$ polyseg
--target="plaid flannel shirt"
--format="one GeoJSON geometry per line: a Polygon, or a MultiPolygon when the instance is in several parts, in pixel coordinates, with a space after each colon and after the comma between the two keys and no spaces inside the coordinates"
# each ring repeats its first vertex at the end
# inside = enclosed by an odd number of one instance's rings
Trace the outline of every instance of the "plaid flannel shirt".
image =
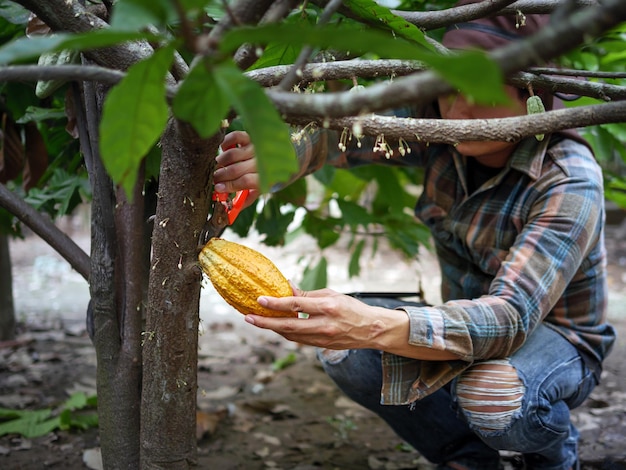
{"type": "MultiPolygon", "coordinates": [[[[519,143],[504,169],[473,192],[468,191],[466,160],[450,146],[410,144],[412,150],[403,163],[424,166],[423,190],[414,213],[431,231],[442,273],[442,305],[427,307],[403,307],[410,319],[409,344],[455,353],[462,359],[451,361],[422,361],[383,352],[383,384],[381,404],[407,404],[433,393],[475,362],[507,357],[520,347],[541,321],[561,334],[577,347],[592,370],[599,376],[602,361],[615,341],[615,330],[606,321],[607,294],[606,257],[603,234],[604,204],[602,172],[588,147],[568,137],[550,145],[550,137],[542,142],[529,138],[519,143]]],[[[371,162],[395,163],[373,149],[373,142],[366,139],[359,148],[351,144],[345,152],[338,151],[338,132],[318,129],[295,144],[301,170],[296,178],[312,172],[326,164],[342,167],[371,162]]]]}

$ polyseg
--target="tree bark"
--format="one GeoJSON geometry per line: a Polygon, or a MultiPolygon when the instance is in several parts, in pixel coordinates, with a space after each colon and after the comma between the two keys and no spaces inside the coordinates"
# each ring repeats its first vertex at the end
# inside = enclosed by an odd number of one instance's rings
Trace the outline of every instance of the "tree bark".
{"type": "MultiPolygon", "coordinates": [[[[77,1],[55,0],[16,0],[16,2],[35,14],[55,32],[83,33],[109,27],[107,23],[90,9],[83,6],[77,1]]],[[[138,61],[147,57],[153,53],[153,49],[147,42],[133,41],[114,47],[102,48],[85,51],[84,55],[97,64],[118,70],[125,70],[138,61]]]]}
{"type": "Polygon", "coordinates": [[[56,251],[80,274],[86,279],[88,279],[89,271],[89,257],[68,235],[63,232],[47,217],[41,214],[17,195],[12,192],[4,185],[0,183],[0,206],[6,209],[50,245],[56,251]]]}
{"type": "Polygon", "coordinates": [[[90,293],[91,297],[88,319],[97,357],[97,385],[100,438],[104,467],[119,469],[139,469],[139,447],[141,370],[140,339],[142,303],[147,275],[147,263],[142,263],[141,258],[145,251],[142,246],[145,240],[141,232],[144,222],[142,190],[143,179],[138,179],[132,203],[117,197],[111,180],[107,174],[99,157],[97,131],[103,98],[108,90],[85,83],[84,100],[74,100],[85,105],[77,110],[81,146],[85,159],[93,192],[92,204],[90,293]]]}
{"type": "Polygon", "coordinates": [[[13,299],[12,282],[12,268],[9,248],[8,237],[5,233],[0,233],[0,341],[2,341],[14,339],[15,331],[15,315],[13,299]]]}
{"type": "Polygon", "coordinates": [[[206,221],[210,203],[209,184],[221,136],[217,135],[208,140],[201,139],[187,126],[172,119],[162,138],[162,157],[157,206],[153,234],[153,255],[150,276],[143,351],[143,381],[141,415],[141,466],[145,469],[185,469],[196,462],[195,416],[197,392],[197,351],[201,271],[197,261],[199,235],[206,221]]]}

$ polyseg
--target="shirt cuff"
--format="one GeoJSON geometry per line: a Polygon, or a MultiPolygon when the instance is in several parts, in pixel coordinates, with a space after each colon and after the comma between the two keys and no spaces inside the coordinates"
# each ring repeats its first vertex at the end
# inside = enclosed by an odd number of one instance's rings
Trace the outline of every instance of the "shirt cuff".
{"type": "Polygon", "coordinates": [[[473,347],[471,338],[468,331],[451,334],[446,329],[446,319],[443,311],[434,307],[420,307],[404,306],[400,308],[405,311],[409,318],[409,336],[408,340],[409,344],[416,346],[429,348],[435,350],[451,352],[459,356],[462,360],[470,362],[474,360],[473,355],[473,347]]]}

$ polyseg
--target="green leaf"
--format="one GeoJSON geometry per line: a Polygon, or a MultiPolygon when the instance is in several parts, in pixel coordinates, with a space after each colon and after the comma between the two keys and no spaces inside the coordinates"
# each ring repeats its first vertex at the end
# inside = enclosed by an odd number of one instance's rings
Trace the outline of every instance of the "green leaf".
{"type": "Polygon", "coordinates": [[[62,169],[58,169],[52,175],[45,188],[35,188],[31,189],[25,199],[30,204],[40,211],[44,211],[50,214],[55,218],[69,213],[79,204],[82,202],[81,193],[89,184],[84,177],[75,174],[73,175],[62,169]]]}
{"type": "MultiPolygon", "coordinates": [[[[32,438],[45,435],[55,429],[59,426],[59,418],[52,418],[48,419],[51,413],[51,409],[45,409],[41,410],[32,410],[18,411],[15,419],[0,423],[0,436],[8,434],[19,434],[28,438],[32,438]]],[[[3,410],[4,413],[12,410],[3,410]]]]}
{"type": "Polygon", "coordinates": [[[356,203],[342,199],[338,199],[337,202],[342,214],[343,221],[354,229],[360,226],[366,227],[368,224],[376,222],[376,218],[363,207],[356,203]]]}
{"type": "Polygon", "coordinates": [[[9,82],[0,83],[0,93],[2,97],[2,104],[5,109],[11,113],[10,115],[16,117],[22,116],[28,106],[37,106],[41,101],[34,95],[34,85],[29,83],[9,82]]]}
{"type": "Polygon", "coordinates": [[[259,60],[254,63],[248,70],[252,70],[279,65],[290,64],[294,64],[301,49],[300,47],[295,47],[289,43],[278,42],[274,43],[268,44],[259,60]]]}
{"type": "MultiPolygon", "coordinates": [[[[282,37],[276,36],[273,42],[269,42],[264,48],[261,57],[247,70],[251,70],[280,65],[289,65],[294,64],[302,49],[302,44],[294,44],[288,41],[284,41],[282,37]]],[[[291,15],[287,16],[282,22],[297,25],[313,25],[317,20],[317,15],[311,15],[309,9],[305,9],[293,10],[291,15]]]]}
{"type": "Polygon", "coordinates": [[[76,427],[84,429],[98,425],[98,418],[96,413],[90,413],[75,415],[72,410],[81,409],[90,406],[96,406],[96,396],[88,397],[82,392],[76,392],[62,406],[59,415],[55,417],[50,417],[52,413],[51,409],[33,410],[13,410],[0,408],[0,432],[0,436],[7,434],[19,434],[28,438],[43,436],[56,429],[68,430],[76,427]]]}
{"type": "Polygon", "coordinates": [[[359,263],[362,252],[365,245],[365,240],[360,240],[356,245],[351,254],[348,271],[350,277],[358,276],[360,273],[360,263],[359,263]]]}
{"type": "Polygon", "coordinates": [[[341,226],[342,221],[331,217],[321,218],[311,212],[307,212],[302,223],[302,225],[308,234],[309,234],[315,238],[320,248],[325,248],[335,243],[340,237],[340,231],[337,226],[341,226]]]}
{"type": "Polygon", "coordinates": [[[79,51],[114,46],[125,42],[142,40],[159,41],[159,37],[151,33],[138,31],[116,31],[108,28],[87,33],[77,34],[56,33],[49,36],[21,37],[0,47],[0,65],[35,59],[45,52],[61,51],[65,49],[79,51]]]}
{"type": "Polygon", "coordinates": [[[256,227],[259,233],[266,235],[263,241],[266,245],[273,246],[284,245],[287,228],[294,218],[295,213],[293,209],[288,211],[281,211],[281,207],[279,202],[271,197],[266,203],[262,212],[257,217],[256,227]]]}
{"type": "Polygon", "coordinates": [[[161,148],[158,146],[153,146],[150,150],[146,156],[145,166],[145,170],[146,180],[152,179],[157,180],[160,172],[161,157],[162,155],[161,148]]]}
{"type": "Polygon", "coordinates": [[[69,410],[66,409],[61,412],[59,416],[59,428],[63,430],[80,429],[84,430],[98,426],[98,415],[95,413],[73,413],[69,410]]]}
{"type": "Polygon", "coordinates": [[[479,103],[496,104],[503,104],[511,102],[503,88],[503,75],[498,66],[486,56],[484,52],[475,50],[468,50],[449,56],[435,56],[430,60],[430,64],[443,78],[467,97],[479,103]]]}
{"type": "Polygon", "coordinates": [[[180,0],[180,4],[187,10],[200,9],[214,7],[219,4],[220,9],[224,12],[223,3],[219,0],[220,1],[212,0],[180,0]]]}
{"type": "Polygon", "coordinates": [[[401,174],[397,168],[379,166],[373,178],[378,184],[379,188],[374,198],[373,205],[373,209],[374,215],[384,216],[390,213],[401,213],[408,207],[415,203],[417,197],[409,195],[404,189],[401,174]]]}
{"type": "Polygon", "coordinates": [[[621,184],[614,184],[612,183],[607,186],[605,192],[606,197],[620,207],[626,210],[626,186],[623,181],[621,184]],[[613,187],[616,186],[616,188],[613,187]]]}
{"type": "Polygon", "coordinates": [[[111,18],[111,28],[123,31],[136,31],[147,27],[151,25],[155,26],[169,23],[177,19],[176,11],[174,7],[174,3],[166,0],[118,0],[115,5],[111,18]]]}
{"type": "Polygon", "coordinates": [[[220,129],[221,124],[230,107],[230,103],[227,97],[221,90],[216,82],[214,75],[202,63],[198,63],[191,71],[181,85],[173,101],[172,110],[177,117],[192,124],[194,128],[202,138],[208,138],[220,129]]]}
{"type": "Polygon", "coordinates": [[[64,409],[72,410],[76,410],[84,408],[88,406],[88,402],[87,395],[83,392],[76,392],[67,399],[63,405],[64,409]]]}
{"type": "Polygon", "coordinates": [[[306,23],[291,24],[287,23],[275,23],[254,27],[246,26],[233,29],[224,35],[220,44],[220,50],[226,54],[230,55],[244,43],[263,44],[271,44],[279,37],[283,43],[288,43],[295,47],[306,45],[322,48],[332,48],[347,51],[359,55],[367,53],[372,53],[381,57],[390,58],[421,60],[435,55],[427,50],[401,38],[395,37],[390,33],[372,29],[366,29],[359,25],[343,25],[339,27],[335,25],[324,26],[310,25],[306,23]]]}
{"type": "Polygon", "coordinates": [[[59,428],[62,430],[69,430],[71,427],[71,412],[69,409],[66,409],[62,410],[58,417],[59,421],[59,428]]]}
{"type": "Polygon", "coordinates": [[[81,413],[72,415],[71,422],[71,428],[76,428],[85,430],[90,428],[97,427],[99,423],[99,418],[97,413],[81,413]]]}
{"type": "Polygon", "coordinates": [[[454,87],[476,101],[482,103],[506,103],[508,99],[502,88],[503,78],[498,66],[481,51],[460,51],[456,54],[446,55],[437,54],[426,48],[389,33],[374,29],[342,25],[338,27],[334,25],[320,27],[302,24],[274,24],[257,27],[243,27],[232,30],[223,37],[220,47],[223,52],[230,54],[244,43],[263,44],[271,43],[279,37],[284,41],[296,46],[309,45],[326,49],[331,48],[348,51],[352,54],[360,55],[371,53],[381,58],[391,58],[422,61],[431,67],[454,87]]]}
{"type": "Polygon", "coordinates": [[[342,169],[337,169],[333,174],[333,178],[331,183],[327,185],[331,191],[337,194],[339,198],[349,198],[356,201],[368,185],[368,181],[358,177],[356,174],[348,170],[342,169]]]}
{"type": "Polygon", "coordinates": [[[0,421],[5,421],[7,420],[19,418],[23,413],[23,411],[21,411],[10,409],[4,408],[0,408],[0,421]]]}
{"type": "Polygon", "coordinates": [[[66,115],[64,110],[60,109],[50,108],[45,108],[34,106],[28,106],[23,116],[16,121],[16,123],[21,124],[26,123],[32,121],[38,122],[47,120],[52,119],[66,119],[66,115]]]}
{"type": "Polygon", "coordinates": [[[419,253],[420,246],[429,246],[431,233],[428,228],[424,225],[418,222],[412,217],[406,214],[400,213],[390,215],[381,222],[385,226],[387,239],[392,247],[401,251],[407,256],[414,259],[419,253]]]}
{"type": "Polygon", "coordinates": [[[309,265],[305,268],[302,280],[299,285],[300,289],[307,291],[319,289],[323,288],[327,286],[327,262],[326,258],[322,256],[317,265],[313,266],[309,265]]]}
{"type": "Polygon", "coordinates": [[[255,220],[257,215],[256,210],[256,204],[253,204],[242,211],[238,216],[232,225],[228,226],[227,229],[231,230],[242,238],[246,236],[249,232],[252,225],[255,220]]]}
{"type": "Polygon", "coordinates": [[[307,182],[306,178],[300,178],[279,191],[273,194],[272,198],[285,204],[291,204],[297,207],[305,206],[307,195],[307,182]]]}
{"type": "Polygon", "coordinates": [[[292,365],[296,363],[297,357],[295,353],[291,352],[285,356],[281,358],[275,360],[272,364],[272,370],[277,371],[283,370],[292,365]]]}
{"type": "Polygon", "coordinates": [[[401,17],[394,14],[387,8],[372,0],[346,0],[342,3],[360,17],[370,22],[370,24],[383,24],[400,36],[418,43],[427,49],[432,50],[431,44],[427,41],[423,32],[416,26],[401,17]]]}
{"type": "MultiPolygon", "coordinates": [[[[0,5],[0,16],[12,25],[19,26],[23,26],[27,24],[30,14],[30,12],[20,5],[13,2],[2,2],[0,5]]],[[[6,29],[12,29],[5,26],[2,29],[3,34],[7,32],[6,29]]]]}
{"type": "Polygon", "coordinates": [[[59,34],[52,36],[40,36],[29,38],[22,37],[12,41],[0,47],[0,65],[12,63],[36,58],[42,53],[56,48],[66,40],[70,36],[66,34],[59,34]]]}
{"type": "Polygon", "coordinates": [[[298,169],[295,153],[290,137],[289,128],[282,120],[260,85],[244,76],[242,72],[231,63],[218,64],[214,69],[215,80],[222,92],[229,100],[242,119],[245,127],[255,147],[261,192],[268,192],[274,184],[287,181],[298,169]]]}
{"type": "Polygon", "coordinates": [[[149,58],[133,65],[128,71],[127,75],[108,95],[104,105],[100,127],[100,141],[102,157],[105,167],[115,182],[123,187],[128,197],[130,197],[136,180],[140,163],[163,132],[168,119],[169,112],[165,97],[165,77],[173,60],[174,49],[170,46],[159,50],[149,58]]]}
{"type": "Polygon", "coordinates": [[[329,186],[332,182],[338,169],[329,165],[323,165],[320,169],[313,173],[313,177],[325,186],[329,186]]]}

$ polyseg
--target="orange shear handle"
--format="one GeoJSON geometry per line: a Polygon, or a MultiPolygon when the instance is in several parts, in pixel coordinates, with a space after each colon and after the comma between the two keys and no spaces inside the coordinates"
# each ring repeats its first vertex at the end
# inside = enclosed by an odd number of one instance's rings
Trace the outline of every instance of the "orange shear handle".
{"type": "Polygon", "coordinates": [[[241,211],[249,193],[248,189],[238,191],[232,201],[229,198],[229,193],[224,193],[214,192],[212,198],[214,201],[218,201],[225,205],[229,226],[233,223],[241,211]]]}
{"type": "MultiPolygon", "coordinates": [[[[212,197],[213,201],[219,201],[225,206],[229,225],[233,223],[241,211],[249,193],[249,190],[241,190],[236,193],[232,201],[229,199],[230,195],[229,193],[224,193],[214,192],[212,197]]],[[[234,145],[226,148],[225,150],[236,147],[234,145]]]]}

